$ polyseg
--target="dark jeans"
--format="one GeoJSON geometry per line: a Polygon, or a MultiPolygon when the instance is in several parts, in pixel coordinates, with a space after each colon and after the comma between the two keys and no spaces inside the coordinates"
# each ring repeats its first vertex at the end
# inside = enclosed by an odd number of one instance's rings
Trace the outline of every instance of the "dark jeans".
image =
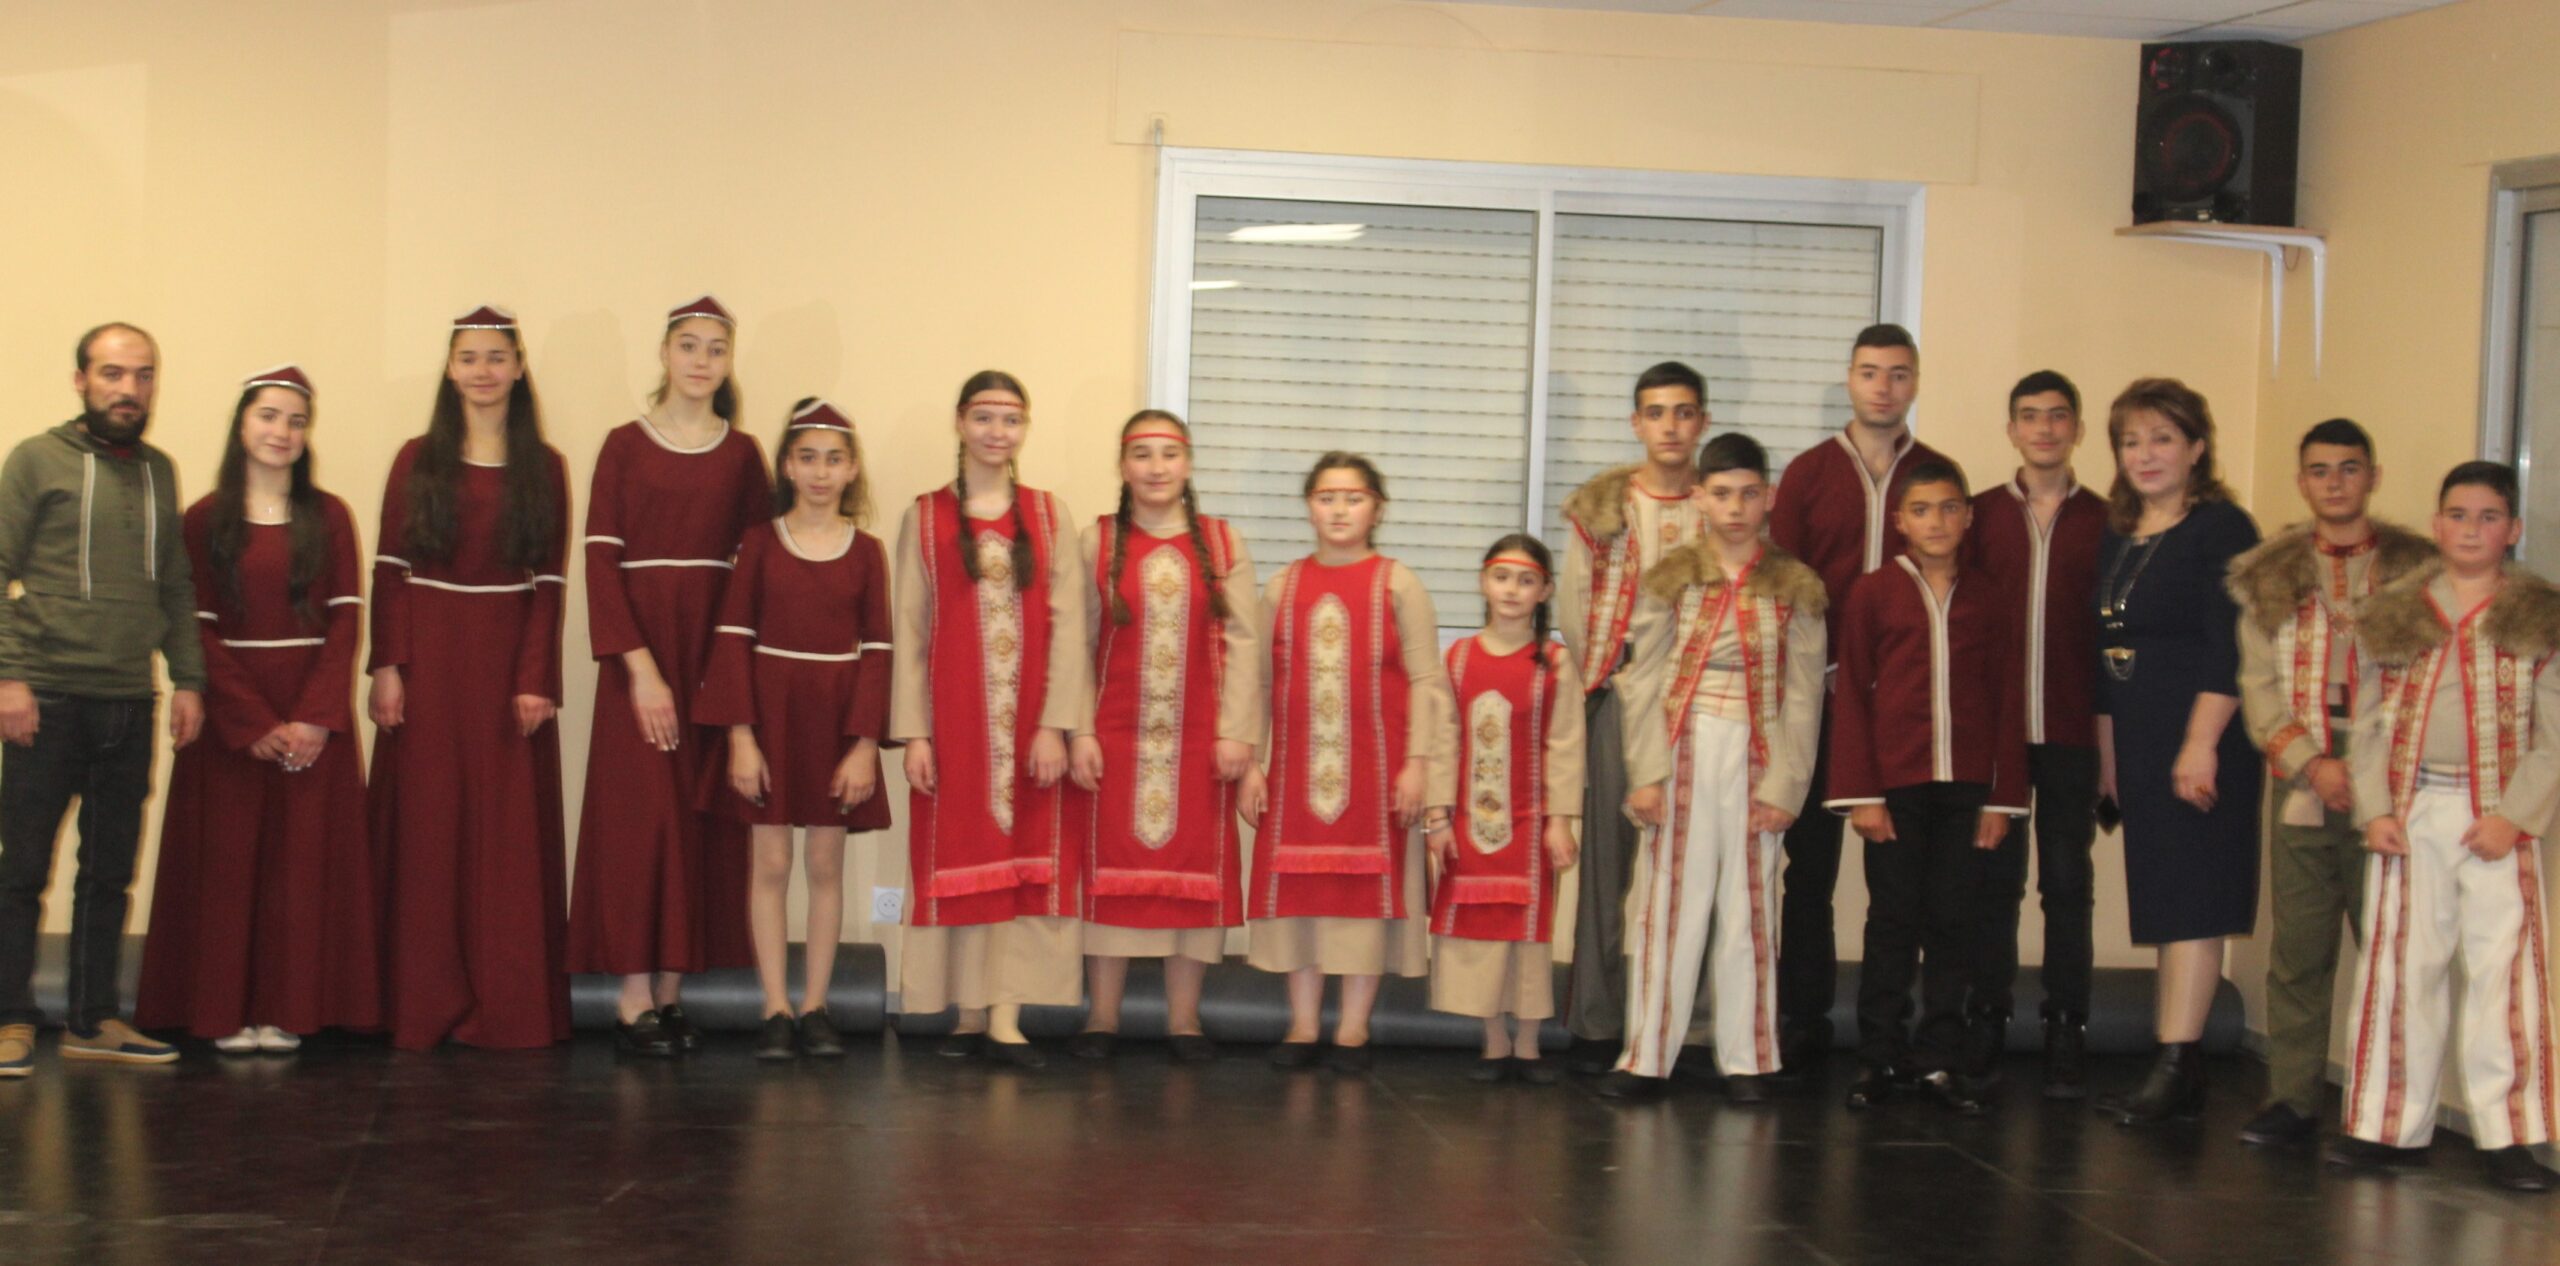
{"type": "Polygon", "coordinates": [[[1779,1013],[1783,1022],[1796,1027],[1827,1019],[1836,1000],[1838,965],[1833,906],[1844,832],[1841,817],[1823,807],[1832,734],[1832,713],[1826,696],[1813,769],[1804,806],[1781,840],[1784,857],[1777,991],[1779,1013]]]}
{"type": "Polygon", "coordinates": [[[1869,898],[1858,1002],[1859,1058],[1870,1067],[1894,1066],[1921,1073],[1962,1067],[1965,1046],[1965,1004],[1972,981],[1986,853],[1973,847],[1973,835],[1988,792],[1982,783],[1931,783],[1888,791],[1885,803],[1897,838],[1864,846],[1864,868],[1869,898]],[[1923,996],[1917,1037],[1908,1029],[1915,975],[1923,996]]]}
{"type": "Polygon", "coordinates": [[[154,699],[97,699],[38,691],[39,727],[31,745],[0,744],[0,1023],[42,1023],[31,989],[37,937],[61,819],[77,796],[79,841],[67,983],[67,1023],[84,1032],[119,1014],[118,967],[138,849],[143,805],[149,794],[156,708],[154,699]]]}
{"type": "MultiPolygon", "coordinates": [[[[2093,844],[2099,768],[2096,749],[2044,744],[2028,748],[2036,882],[2044,919],[2044,953],[2039,975],[2043,1016],[2070,1015],[2085,1021],[2089,1013],[2092,963],[2093,844]]],[[[1970,1005],[1975,1012],[2014,1013],[2013,985],[2019,969],[2018,923],[2028,875],[2028,820],[2015,818],[1998,851],[1988,857],[1979,974],[1970,1005]]]]}

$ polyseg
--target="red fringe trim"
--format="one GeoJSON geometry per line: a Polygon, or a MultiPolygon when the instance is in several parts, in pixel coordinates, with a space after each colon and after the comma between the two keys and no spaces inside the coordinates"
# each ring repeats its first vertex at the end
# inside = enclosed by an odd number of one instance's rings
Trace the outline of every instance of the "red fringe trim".
{"type": "Polygon", "coordinates": [[[1526,877],[1476,876],[1459,876],[1447,880],[1450,901],[1457,904],[1523,906],[1531,904],[1532,890],[1526,877]]]}
{"type": "Polygon", "coordinates": [[[1183,872],[1097,867],[1091,879],[1088,891],[1097,896],[1174,898],[1201,901],[1219,901],[1222,896],[1218,880],[1213,876],[1183,872]]]}
{"type": "Polygon", "coordinates": [[[965,868],[945,869],[936,873],[928,886],[930,894],[937,897],[959,897],[1018,887],[1048,885],[1052,880],[1055,868],[1045,859],[1009,859],[965,868]]]}
{"type": "Polygon", "coordinates": [[[1339,875],[1384,874],[1389,870],[1389,859],[1384,848],[1356,846],[1332,847],[1283,845],[1276,848],[1271,867],[1277,873],[1339,875]]]}

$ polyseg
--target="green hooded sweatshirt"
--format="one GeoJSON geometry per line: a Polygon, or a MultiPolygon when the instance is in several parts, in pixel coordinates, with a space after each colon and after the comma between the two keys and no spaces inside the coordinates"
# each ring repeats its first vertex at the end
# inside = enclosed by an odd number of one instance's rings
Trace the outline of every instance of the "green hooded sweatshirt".
{"type": "Polygon", "coordinates": [[[175,689],[203,691],[205,672],[189,558],[184,545],[174,466],[164,453],[144,443],[119,448],[100,442],[76,419],[19,443],[0,470],[0,596],[0,680],[24,681],[33,688],[95,698],[144,698],[155,693],[151,654],[160,651],[175,689]]]}

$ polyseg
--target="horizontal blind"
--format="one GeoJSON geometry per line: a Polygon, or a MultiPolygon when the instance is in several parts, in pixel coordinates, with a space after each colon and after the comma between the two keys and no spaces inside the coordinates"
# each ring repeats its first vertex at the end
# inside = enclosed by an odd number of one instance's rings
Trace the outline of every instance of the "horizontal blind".
{"type": "Polygon", "coordinates": [[[1391,497],[1379,548],[1415,571],[1429,588],[1443,625],[1471,627],[1478,618],[1477,560],[1494,539],[1519,528],[1526,491],[1535,212],[1202,196],[1196,205],[1188,418],[1198,442],[1193,469],[1204,511],[1233,521],[1266,574],[1313,549],[1301,484],[1316,457],[1334,448],[1366,454],[1379,466],[1391,497]]]}
{"type": "Polygon", "coordinates": [[[1858,330],[1878,319],[1883,233],[1875,227],[1559,213],[1555,218],[1543,525],[1550,545],[1562,542],[1561,503],[1594,474],[1641,457],[1628,427],[1633,382],[1646,367],[1665,360],[1682,360],[1707,378],[1714,428],[1746,431],[1767,448],[1775,468],[1840,426],[1848,415],[1844,383],[1848,350],[1858,330]]]}

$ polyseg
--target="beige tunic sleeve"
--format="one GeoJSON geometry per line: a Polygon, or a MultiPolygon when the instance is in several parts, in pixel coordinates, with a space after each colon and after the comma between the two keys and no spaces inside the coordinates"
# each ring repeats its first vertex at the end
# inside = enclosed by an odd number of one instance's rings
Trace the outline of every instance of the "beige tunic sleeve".
{"type": "MultiPolygon", "coordinates": [[[[1080,571],[1081,549],[1052,548],[1049,552],[1048,582],[1051,630],[1046,691],[1040,726],[1072,733],[1090,726],[1093,684],[1091,649],[1086,610],[1093,604],[1088,593],[1090,572],[1080,571]]],[[[1050,505],[1058,523],[1075,523],[1074,516],[1062,499],[1050,494],[1050,505]]]]}
{"type": "MultiPolygon", "coordinates": [[[[2238,638],[2241,654],[2239,681],[2243,705],[2243,717],[2254,748],[2265,754],[2276,734],[2294,719],[2284,683],[2273,638],[2245,608],[2239,622],[2238,638]]],[[[2297,779],[2306,764],[2322,754],[2309,734],[2298,734],[2272,755],[2275,774],[2281,779],[2297,779]]]]}
{"type": "Polygon", "coordinates": [[[1267,726],[1267,696],[1262,684],[1265,665],[1262,641],[1265,630],[1253,563],[1240,534],[1227,527],[1230,569],[1220,589],[1230,609],[1224,628],[1225,662],[1217,715],[1217,737],[1260,747],[1265,741],[1267,726]]]}
{"type": "Polygon", "coordinates": [[[911,503],[900,519],[893,576],[893,625],[896,648],[892,658],[892,682],[890,739],[900,742],[932,738],[927,678],[932,630],[928,596],[933,581],[925,572],[918,534],[921,530],[918,505],[911,503]]]}
{"type": "Polygon", "coordinates": [[[1584,793],[1586,749],[1585,718],[1579,672],[1568,654],[1558,666],[1555,685],[1555,702],[1545,736],[1545,793],[1548,817],[1580,818],[1584,793]]]}
{"type": "MultiPolygon", "coordinates": [[[[1094,650],[1099,647],[1102,622],[1110,617],[1108,596],[1089,592],[1086,596],[1084,625],[1089,664],[1094,650]]],[[[1104,526],[1097,523],[1087,525],[1079,534],[1079,556],[1082,562],[1082,578],[1095,577],[1103,541],[1104,526]]],[[[1095,733],[1095,716],[1098,705],[1098,692],[1103,683],[1096,677],[1091,677],[1086,709],[1070,733],[1077,736],[1089,736],[1095,733]]]]}
{"type": "Polygon", "coordinates": [[[1630,619],[1628,660],[1615,677],[1627,787],[1631,791],[1661,783],[1671,777],[1670,732],[1663,715],[1677,641],[1677,614],[1672,606],[1649,593],[1641,593],[1630,619]]]}
{"type": "Polygon", "coordinates": [[[2560,670],[2553,667],[2560,655],[2544,662],[2532,683],[2534,727],[2529,747],[2520,758],[2500,797],[2497,813],[2517,825],[2524,833],[2539,838],[2549,837],[2560,815],[2560,670]]]}
{"type": "Polygon", "coordinates": [[[1261,756],[1267,759],[1272,751],[1269,730],[1273,692],[1285,688],[1285,684],[1277,680],[1275,627],[1277,622],[1287,618],[1287,613],[1281,609],[1282,592],[1288,569],[1284,565],[1262,587],[1255,625],[1259,635],[1259,644],[1255,655],[1258,679],[1256,693],[1262,705],[1261,738],[1257,744],[1261,756]]]}
{"type": "MultiPolygon", "coordinates": [[[[1407,753],[1426,760],[1426,774],[1432,774],[1432,766],[1454,766],[1455,702],[1442,654],[1436,615],[1428,591],[1412,571],[1400,563],[1391,563],[1388,590],[1397,625],[1403,665],[1409,684],[1407,753]]],[[[1454,772],[1446,771],[1427,778],[1426,808],[1454,805],[1454,772]]]]}
{"type": "Polygon", "coordinates": [[[1791,813],[1801,807],[1809,788],[1820,732],[1820,719],[1825,684],[1826,644],[1825,620],[1799,610],[1791,616],[1786,633],[1786,671],[1778,734],[1768,744],[1768,763],[1752,798],[1756,801],[1791,813]]]}
{"type": "Polygon", "coordinates": [[[1567,524],[1564,557],[1553,604],[1558,626],[1571,657],[1577,668],[1586,661],[1588,649],[1585,643],[1593,560],[1582,532],[1567,524]]]}
{"type": "Polygon", "coordinates": [[[2390,734],[2382,705],[2380,665],[2365,659],[2359,671],[2353,712],[2354,720],[2348,759],[2354,803],[2352,817],[2359,828],[2395,812],[2388,781],[2390,734]]]}

